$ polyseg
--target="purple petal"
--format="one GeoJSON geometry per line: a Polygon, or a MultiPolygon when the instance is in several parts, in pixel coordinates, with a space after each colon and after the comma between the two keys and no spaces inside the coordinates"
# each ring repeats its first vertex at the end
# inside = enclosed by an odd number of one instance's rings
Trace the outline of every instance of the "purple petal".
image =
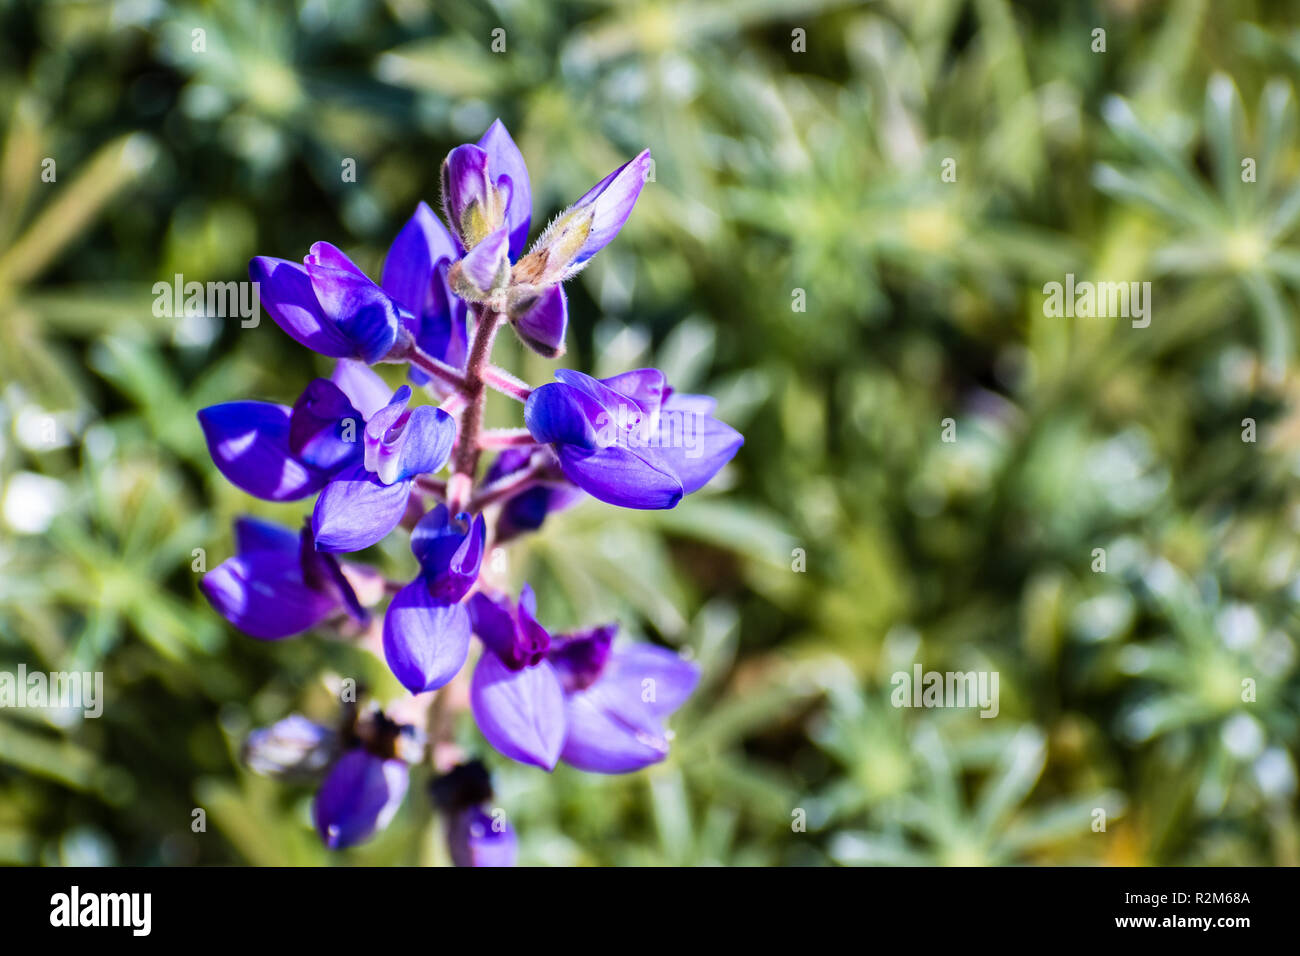
{"type": "Polygon", "coordinates": [[[633,772],[664,759],[668,752],[668,741],[661,730],[647,730],[627,725],[602,708],[591,692],[582,692],[569,698],[566,705],[567,734],[561,756],[565,762],[583,771],[612,774],[633,772]]]}
{"type": "Polygon", "coordinates": [[[418,577],[394,596],[385,618],[383,636],[385,656],[392,672],[407,689],[416,694],[438,689],[455,677],[466,661],[471,634],[469,616],[463,605],[439,603],[431,595],[423,577],[418,577]]]}
{"type": "Polygon", "coordinates": [[[308,266],[314,265],[349,272],[360,278],[366,279],[364,272],[342,251],[330,243],[322,241],[318,241],[311,246],[308,254],[304,259],[304,264],[308,266]]]}
{"type": "Polygon", "coordinates": [[[700,675],[698,666],[668,649],[649,644],[629,642],[615,645],[609,662],[598,683],[613,693],[613,697],[620,702],[619,711],[630,723],[649,722],[650,718],[661,719],[676,711],[695,689],[700,675]],[[643,719],[637,715],[648,715],[643,719]]]}
{"type": "Polygon", "coordinates": [[[535,352],[547,358],[556,358],[564,352],[564,344],[567,325],[567,300],[562,286],[554,285],[544,291],[525,306],[513,319],[514,328],[522,341],[535,352]]]}
{"type": "Polygon", "coordinates": [[[644,510],[672,509],[685,493],[681,481],[664,466],[650,463],[651,450],[638,452],[615,445],[589,452],[575,445],[556,445],[556,454],[565,476],[584,491],[602,501],[622,507],[644,510]]]}
{"type": "Polygon", "coordinates": [[[487,232],[493,231],[498,224],[488,222],[482,217],[493,204],[493,187],[488,178],[489,155],[486,151],[476,145],[462,145],[452,150],[443,162],[441,173],[444,210],[452,231],[464,248],[469,249],[487,232]]]}
{"type": "Polygon", "coordinates": [[[515,635],[515,626],[511,607],[507,599],[495,599],[481,591],[470,597],[468,604],[473,632],[496,655],[509,655],[514,645],[515,635]]]}
{"type": "Polygon", "coordinates": [[[609,625],[557,638],[548,653],[548,659],[554,668],[567,694],[587,688],[601,676],[610,658],[612,643],[617,630],[617,625],[609,625]]]}
{"type": "Polygon", "coordinates": [[[598,403],[583,392],[561,383],[550,383],[533,390],[526,403],[524,412],[525,424],[537,442],[570,445],[585,449],[598,448],[597,422],[608,415],[598,403]]]}
{"type": "Polygon", "coordinates": [[[517,841],[513,830],[503,818],[499,823],[479,806],[471,806],[454,812],[447,824],[447,837],[450,854],[454,864],[461,867],[509,867],[515,865],[517,854],[517,841]]]}
{"type": "Polygon", "coordinates": [[[357,748],[342,756],[334,765],[317,794],[313,807],[313,817],[320,836],[329,849],[340,849],[360,843],[387,826],[399,808],[409,786],[409,768],[402,760],[380,758],[357,748]]]}
{"type": "Polygon", "coordinates": [[[424,516],[412,531],[411,548],[420,564],[429,591],[436,599],[446,602],[458,602],[466,595],[477,581],[486,540],[486,524],[481,514],[470,521],[468,513],[461,513],[453,526],[446,504],[439,504],[424,516]]]}
{"type": "Polygon", "coordinates": [[[612,172],[575,203],[572,209],[594,204],[595,212],[587,238],[570,267],[581,266],[614,238],[629,217],[649,173],[651,162],[650,151],[646,149],[632,160],[612,172]]]}
{"type": "Polygon", "coordinates": [[[366,468],[376,474],[381,482],[388,484],[405,481],[417,475],[437,471],[446,463],[456,436],[456,422],[447,412],[433,406],[421,406],[408,410],[411,388],[405,385],[397,390],[388,406],[375,413],[367,424],[364,435],[366,468]]]}
{"type": "MultiPolygon", "coordinates": [[[[620,395],[630,398],[645,411],[652,414],[662,406],[665,394],[671,393],[662,370],[651,368],[644,368],[626,372],[615,376],[597,381],[620,395]]],[[[562,381],[566,380],[557,371],[557,376],[562,381]]]]}
{"type": "Polygon", "coordinates": [[[236,547],[236,554],[241,555],[261,551],[277,552],[295,559],[299,552],[301,535],[299,531],[271,522],[249,516],[242,516],[234,521],[234,535],[236,547]]]}
{"type": "Polygon", "coordinates": [[[337,476],[326,485],[317,499],[312,518],[312,528],[317,550],[331,552],[349,552],[368,547],[383,539],[402,519],[409,500],[411,481],[402,481],[386,486],[362,466],[356,466],[337,476]]]}
{"type": "Polygon", "coordinates": [[[301,461],[328,473],[335,472],[359,458],[362,452],[361,432],[364,427],[364,420],[342,391],[329,379],[314,379],[306,388],[295,404],[291,414],[289,436],[289,450],[301,461]]]}
{"type": "Polygon", "coordinates": [[[202,577],[200,588],[217,611],[240,630],[254,637],[273,640],[300,633],[310,628],[338,609],[337,601],[308,587],[303,581],[296,552],[291,556],[279,551],[256,551],[228,559],[202,577]]]}
{"type": "Polygon", "coordinates": [[[384,263],[381,284],[385,291],[415,316],[423,315],[438,305],[433,299],[432,281],[435,266],[441,261],[450,262],[459,257],[454,241],[426,203],[420,201],[415,212],[398,234],[390,248],[384,263]]]}
{"type": "Polygon", "coordinates": [[[393,391],[376,372],[364,363],[351,359],[341,358],[336,363],[331,379],[366,420],[371,419],[375,412],[387,405],[391,399],[393,391]]]}
{"type": "Polygon", "coordinates": [[[633,644],[616,647],[600,678],[588,688],[568,695],[568,732],[562,757],[568,764],[590,772],[616,773],[631,772],[662,759],[668,752],[668,740],[661,722],[684,702],[698,682],[698,669],[671,651],[651,645],[633,644]]]}
{"type": "Polygon", "coordinates": [[[531,193],[530,180],[525,162],[521,153],[503,124],[497,118],[479,141],[478,145],[488,155],[488,171],[493,179],[508,178],[510,185],[510,196],[506,211],[505,222],[510,234],[510,258],[518,258],[525,248],[530,227],[531,211],[531,193]]]}
{"type": "Polygon", "coordinates": [[[474,289],[486,294],[502,288],[509,278],[509,234],[503,226],[486,236],[469,251],[459,263],[463,275],[472,285],[474,289]]]}
{"type": "Polygon", "coordinates": [[[335,357],[353,357],[372,365],[387,355],[395,344],[401,319],[396,303],[368,278],[361,274],[308,261],[305,266],[323,317],[335,326],[352,346],[348,351],[335,357]]]}
{"type": "Polygon", "coordinates": [[[734,429],[712,417],[676,406],[663,409],[659,414],[656,448],[657,460],[667,466],[680,480],[686,494],[692,493],[705,485],[728,462],[733,458],[744,442],[743,436],[734,429]]]}
{"type": "Polygon", "coordinates": [[[516,671],[510,670],[495,653],[486,650],[476,667],[471,684],[471,707],[480,731],[493,747],[509,758],[551,770],[557,762],[565,737],[564,698],[558,679],[549,664],[544,661],[536,666],[516,671]]]}
{"type": "Polygon", "coordinates": [[[298,461],[289,448],[291,410],[286,406],[263,402],[243,401],[212,406],[198,411],[198,418],[213,461],[224,476],[235,486],[256,497],[276,501],[295,500],[311,494],[324,484],[328,476],[298,461]]]}
{"type": "Polygon", "coordinates": [[[343,357],[354,354],[354,346],[332,320],[326,317],[318,301],[311,279],[304,265],[268,257],[257,257],[250,261],[250,277],[258,286],[260,302],[278,325],[296,341],[317,353],[332,357],[343,357]]]}

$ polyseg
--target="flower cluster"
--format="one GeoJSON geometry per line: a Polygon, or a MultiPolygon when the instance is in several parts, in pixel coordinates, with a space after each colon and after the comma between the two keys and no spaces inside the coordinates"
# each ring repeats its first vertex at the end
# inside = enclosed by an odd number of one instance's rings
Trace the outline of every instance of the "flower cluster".
{"type": "MultiPolygon", "coordinates": [[[[698,678],[695,666],[659,646],[617,640],[613,624],[555,636],[542,623],[529,585],[514,600],[479,577],[486,550],[540,527],[547,516],[590,496],[626,508],[665,509],[702,487],[738,452],[743,437],[713,416],[712,399],[675,392],[657,369],[637,369],[603,380],[567,369],[536,389],[491,362],[493,341],[505,324],[533,351],[550,358],[563,355],[568,311],[563,285],[616,235],[630,214],[651,169],[648,150],[612,172],[556,218],[528,249],[532,195],[527,168],[506,128],[498,120],[478,142],[454,148],[442,165],[443,224],[422,202],[391,245],[377,284],[336,247],[319,241],[301,263],[259,256],[249,266],[269,315],[295,341],[336,361],[331,377],[312,380],[292,406],[243,400],[203,409],[198,417],[213,459],[225,478],[251,495],[276,502],[316,497],[310,519],[297,531],[246,518],[236,524],[236,554],[204,577],[201,588],[214,606],[237,627],[254,637],[279,640],[335,619],[365,630],[385,594],[393,594],[382,620],[382,652],[396,679],[415,696],[438,690],[463,670],[475,636],[482,646],[470,682],[470,707],[484,738],[504,756],[551,771],[559,761],[590,772],[624,773],[664,759],[669,745],[664,722],[688,697],[698,678]],[[408,582],[387,581],[375,569],[339,556],[371,547],[399,527],[407,529],[419,572],[408,582]],[[490,388],[522,402],[524,428],[486,430],[482,410],[490,388]],[[410,383],[392,391],[371,365],[405,363],[410,383]],[[479,475],[484,451],[495,457],[479,475]]],[[[420,761],[425,744],[413,728],[376,710],[332,733],[296,715],[255,734],[247,746],[250,764],[263,772],[324,775],[314,808],[318,830],[331,849],[356,844],[387,824],[406,794],[409,764],[420,761]]],[[[456,863],[513,862],[514,832],[483,808],[491,789],[481,764],[449,772],[435,792],[456,863]]]]}

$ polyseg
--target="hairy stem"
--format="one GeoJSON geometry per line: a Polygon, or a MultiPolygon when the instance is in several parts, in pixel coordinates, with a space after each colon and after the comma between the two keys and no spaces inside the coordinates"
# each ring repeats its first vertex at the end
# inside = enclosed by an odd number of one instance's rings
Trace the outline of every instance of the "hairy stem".
{"type": "Polygon", "coordinates": [[[509,372],[494,365],[489,365],[483,370],[482,377],[485,383],[493,389],[521,402],[526,402],[531,394],[532,390],[528,385],[509,372]]]}
{"type": "Polygon", "coordinates": [[[453,463],[452,475],[448,482],[448,504],[453,515],[462,510],[471,493],[480,453],[478,438],[482,423],[486,394],[483,372],[488,365],[496,333],[505,318],[503,314],[475,304],[476,326],[467,361],[462,392],[466,400],[466,405],[462,413],[453,463]]]}
{"type": "Polygon", "coordinates": [[[495,449],[530,446],[536,444],[535,440],[526,428],[483,429],[479,436],[479,448],[484,449],[495,449]]]}
{"type": "Polygon", "coordinates": [[[464,391],[468,385],[467,376],[452,366],[423,351],[418,345],[412,343],[405,357],[413,365],[428,374],[454,387],[460,391],[464,391]]]}

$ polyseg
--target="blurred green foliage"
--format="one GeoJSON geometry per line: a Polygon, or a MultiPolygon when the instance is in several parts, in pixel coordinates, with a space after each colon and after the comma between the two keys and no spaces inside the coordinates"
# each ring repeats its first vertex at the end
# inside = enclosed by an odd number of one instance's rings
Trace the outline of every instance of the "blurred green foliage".
{"type": "MultiPolygon", "coordinates": [[[[558,627],[607,621],[692,653],[705,670],[666,764],[626,778],[536,772],[487,755],[528,863],[720,864],[915,863],[1300,864],[1295,768],[1300,746],[1300,385],[1295,342],[1300,156],[1294,136],[1300,39],[1289,3],[781,0],[570,2],[0,0],[0,668],[103,670],[108,701],[98,721],[20,710],[0,712],[0,862],[208,863],[445,862],[419,774],[394,826],[367,847],[329,858],[307,826],[310,792],[257,777],[237,764],[241,735],[294,709],[329,716],[328,673],[361,676],[382,699],[400,696],[383,663],[358,646],[319,635],[265,645],[232,632],[198,596],[195,548],[213,565],[230,552],[229,519],[247,510],[297,523],[304,508],[252,502],[215,474],[193,418],[197,407],[242,396],[288,401],[325,365],[274,328],[203,316],[155,317],[154,282],[241,280],[251,254],[299,257],[315,239],[336,241],[372,269],[418,199],[435,201],[440,157],[501,116],[532,168],[537,222],[647,144],[657,168],[629,226],[571,288],[571,364],[604,374],[655,362],[683,389],[712,391],[748,443],[714,487],[666,514],[625,513],[591,502],[511,550],[510,578],[536,584],[545,621],[558,627]],[[890,707],[890,675],[919,661],[929,670],[997,670],[1001,713],[890,707]],[[1153,323],[1044,316],[1042,286],[1065,277],[1153,282],[1153,323]],[[208,832],[191,832],[196,807],[208,811],[208,832]]],[[[549,365],[517,353],[499,359],[543,382],[549,365]]],[[[377,556],[398,574],[410,560],[397,540],[377,556]]],[[[455,731],[467,751],[487,750],[466,718],[455,731]]],[[[493,423],[517,424],[503,400],[493,423]]]]}

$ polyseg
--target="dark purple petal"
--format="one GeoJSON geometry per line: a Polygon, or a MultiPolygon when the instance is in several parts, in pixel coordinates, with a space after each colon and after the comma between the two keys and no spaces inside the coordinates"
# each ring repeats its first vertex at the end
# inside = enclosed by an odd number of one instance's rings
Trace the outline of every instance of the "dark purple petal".
{"type": "Polygon", "coordinates": [[[296,558],[299,552],[300,540],[300,532],[269,521],[248,516],[242,516],[234,521],[234,535],[236,547],[236,554],[241,555],[261,551],[277,552],[290,557],[296,558]]]}
{"type": "Polygon", "coordinates": [[[529,175],[522,155],[504,125],[497,118],[479,141],[477,145],[487,153],[489,175],[498,182],[503,176],[509,180],[509,199],[505,214],[505,222],[510,234],[510,258],[518,258],[525,248],[530,227],[532,197],[529,175]]]}
{"type": "Polygon", "coordinates": [[[319,489],[329,477],[295,459],[289,447],[291,409],[286,406],[264,402],[242,401],[212,406],[198,411],[198,418],[214,463],[231,483],[255,497],[276,501],[294,500],[307,496],[319,489]]]}
{"type": "Polygon", "coordinates": [[[397,304],[368,278],[358,272],[326,266],[309,261],[305,266],[323,316],[352,344],[350,350],[340,357],[351,357],[373,364],[387,355],[395,343],[401,319],[397,304]]]}
{"type": "Polygon", "coordinates": [[[470,520],[468,513],[462,512],[453,523],[446,505],[439,504],[422,518],[412,531],[411,548],[422,568],[422,576],[432,597],[445,602],[458,602],[469,592],[477,581],[486,540],[486,524],[481,514],[470,520]]]}
{"type": "Polygon", "coordinates": [[[255,551],[228,559],[206,574],[200,582],[200,588],[216,610],[240,630],[254,637],[274,640],[300,633],[310,628],[338,609],[339,605],[334,598],[311,589],[303,580],[296,552],[292,556],[278,551],[255,551]]]}
{"type": "Polygon", "coordinates": [[[601,627],[557,638],[548,653],[548,659],[555,670],[567,694],[587,688],[601,676],[610,657],[612,643],[617,630],[616,624],[601,627]]]}
{"type": "Polygon", "coordinates": [[[446,463],[456,436],[456,421],[446,412],[433,406],[424,406],[408,409],[412,389],[405,385],[397,390],[388,406],[373,415],[366,426],[364,436],[366,468],[376,474],[381,482],[388,484],[405,481],[417,475],[437,471],[446,463]]]}
{"type": "Polygon", "coordinates": [[[572,262],[572,267],[580,267],[614,238],[629,217],[649,173],[651,162],[650,150],[646,149],[632,160],[612,172],[573,205],[575,209],[592,205],[595,211],[587,238],[572,262]]]}
{"type": "Polygon", "coordinates": [[[375,412],[387,405],[394,392],[377,373],[364,363],[351,359],[339,359],[331,376],[331,381],[338,386],[352,404],[367,421],[375,412]]]}
{"type": "Polygon", "coordinates": [[[431,596],[423,579],[418,577],[394,596],[386,614],[383,633],[383,645],[388,666],[404,687],[416,694],[438,689],[455,677],[466,661],[471,634],[469,615],[462,605],[438,602],[431,596]]]}
{"type": "Polygon", "coordinates": [[[333,766],[317,794],[313,806],[313,817],[320,836],[329,849],[341,849],[364,841],[377,831],[385,828],[401,805],[409,783],[409,768],[402,760],[377,757],[359,748],[344,754],[333,766]]]}
{"type": "Polygon", "coordinates": [[[335,730],[319,725],[298,714],[293,714],[268,727],[257,729],[247,736],[241,752],[241,758],[254,772],[283,779],[311,779],[324,771],[335,755],[338,744],[338,735],[335,730]]]}
{"type": "Polygon", "coordinates": [[[567,300],[562,286],[556,285],[548,288],[523,306],[517,315],[512,316],[512,321],[517,334],[530,349],[546,358],[556,358],[564,352],[564,344],[567,326],[567,300]]]}
{"type": "Polygon", "coordinates": [[[476,722],[484,736],[493,747],[509,758],[551,770],[557,762],[565,738],[564,697],[558,679],[549,664],[543,661],[536,666],[518,670],[509,669],[495,653],[486,650],[476,666],[471,685],[471,706],[476,722]]]}
{"type": "Polygon", "coordinates": [[[672,509],[685,493],[681,481],[664,466],[651,463],[647,458],[651,450],[635,451],[614,445],[594,451],[587,451],[575,445],[556,445],[556,454],[565,476],[584,491],[602,501],[622,507],[643,510],[672,509]]]}
{"type": "Polygon", "coordinates": [[[361,433],[364,428],[364,419],[342,391],[329,379],[317,378],[310,383],[296,402],[291,413],[289,436],[289,450],[301,461],[327,473],[333,473],[360,458],[362,453],[361,433]]]}
{"type": "Polygon", "coordinates": [[[270,257],[257,257],[250,261],[250,277],[258,286],[260,301],[275,322],[296,341],[317,353],[332,357],[351,356],[355,350],[353,345],[332,319],[326,317],[317,299],[311,279],[304,265],[270,257]]]}
{"type": "Polygon", "coordinates": [[[514,832],[504,817],[497,821],[480,807],[472,806],[454,812],[447,823],[447,841],[453,864],[462,867],[509,867],[515,865],[517,854],[517,842],[514,832]]]}
{"type": "Polygon", "coordinates": [[[402,481],[389,485],[384,484],[362,466],[355,466],[332,479],[318,497],[312,517],[313,536],[318,550],[332,552],[348,552],[362,549],[378,542],[397,526],[405,513],[410,494],[411,481],[402,481]]]}

